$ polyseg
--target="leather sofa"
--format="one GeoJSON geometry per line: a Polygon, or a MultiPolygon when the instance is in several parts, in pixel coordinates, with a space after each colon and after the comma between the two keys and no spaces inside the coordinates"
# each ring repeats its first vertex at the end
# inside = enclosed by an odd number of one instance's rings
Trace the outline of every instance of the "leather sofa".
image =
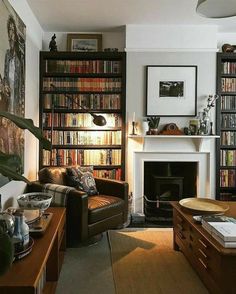
{"type": "MultiPolygon", "coordinates": [[[[128,183],[121,181],[99,178],[95,178],[96,186],[99,193],[98,195],[89,196],[87,193],[74,189],[69,192],[66,198],[66,223],[67,245],[68,247],[72,247],[77,244],[85,241],[94,236],[111,229],[122,227],[127,222],[128,208],[128,183]]],[[[39,181],[33,183],[26,188],[28,192],[42,191],[45,183],[49,183],[67,186],[66,169],[62,167],[47,167],[40,170],[38,174],[39,177],[39,181]]]]}

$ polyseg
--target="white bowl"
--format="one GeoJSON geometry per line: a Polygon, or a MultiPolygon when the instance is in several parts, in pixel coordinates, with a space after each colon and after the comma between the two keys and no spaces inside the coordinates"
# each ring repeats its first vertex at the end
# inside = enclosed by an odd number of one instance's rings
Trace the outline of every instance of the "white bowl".
{"type": "Polygon", "coordinates": [[[48,193],[36,192],[32,192],[34,193],[26,193],[18,196],[17,199],[18,204],[20,208],[29,209],[40,209],[38,210],[43,211],[45,210],[49,207],[52,200],[52,195],[48,193]]]}

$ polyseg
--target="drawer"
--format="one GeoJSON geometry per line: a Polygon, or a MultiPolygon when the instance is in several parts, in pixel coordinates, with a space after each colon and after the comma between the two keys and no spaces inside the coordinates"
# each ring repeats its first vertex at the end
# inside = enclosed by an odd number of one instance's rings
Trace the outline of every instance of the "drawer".
{"type": "Polygon", "coordinates": [[[220,279],[221,275],[221,258],[219,254],[215,248],[204,238],[199,235],[195,244],[194,249],[194,253],[196,258],[199,265],[199,266],[203,268],[201,269],[206,271],[216,280],[220,279]]]}
{"type": "Polygon", "coordinates": [[[175,232],[181,240],[188,240],[189,232],[189,227],[188,223],[184,220],[180,214],[174,210],[174,215],[173,219],[174,223],[175,232]]]}

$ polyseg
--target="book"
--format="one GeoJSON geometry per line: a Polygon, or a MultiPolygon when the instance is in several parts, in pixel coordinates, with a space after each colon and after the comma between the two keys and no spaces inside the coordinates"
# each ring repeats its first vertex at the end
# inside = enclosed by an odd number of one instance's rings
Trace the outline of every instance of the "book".
{"type": "Polygon", "coordinates": [[[225,241],[216,234],[215,234],[213,231],[211,235],[215,238],[213,239],[215,239],[225,248],[236,248],[236,241],[225,241]]]}
{"type": "Polygon", "coordinates": [[[214,215],[210,216],[204,216],[202,219],[202,226],[211,234],[213,233],[218,236],[224,241],[235,241],[236,243],[236,219],[232,217],[229,217],[221,215],[214,215]]]}

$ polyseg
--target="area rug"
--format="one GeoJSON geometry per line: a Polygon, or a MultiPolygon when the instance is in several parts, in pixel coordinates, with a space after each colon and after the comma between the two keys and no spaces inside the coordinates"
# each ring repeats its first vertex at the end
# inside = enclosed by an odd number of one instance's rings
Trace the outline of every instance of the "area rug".
{"type": "Polygon", "coordinates": [[[181,252],[177,252],[173,250],[173,234],[172,229],[131,229],[118,231],[114,230],[108,231],[111,253],[112,265],[116,294],[191,294],[206,294],[208,292],[203,284],[189,264],[181,252]]]}

